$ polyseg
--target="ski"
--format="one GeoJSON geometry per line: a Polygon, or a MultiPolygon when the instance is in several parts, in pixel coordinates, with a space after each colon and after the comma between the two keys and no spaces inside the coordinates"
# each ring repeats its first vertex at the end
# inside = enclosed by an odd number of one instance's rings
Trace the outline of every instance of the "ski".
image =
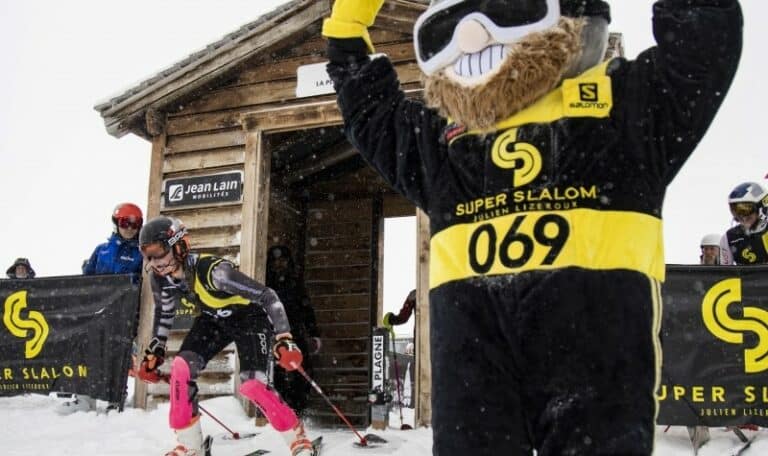
{"type": "Polygon", "coordinates": [[[323,438],[324,437],[320,436],[312,440],[312,445],[314,452],[314,456],[319,456],[321,452],[322,446],[322,440],[323,438]]]}
{"type": "Polygon", "coordinates": [[[749,438],[744,442],[730,449],[726,454],[728,456],[738,456],[742,455],[745,450],[749,448],[757,436],[753,436],[749,438]]]}
{"type": "MultiPolygon", "coordinates": [[[[322,446],[322,441],[323,437],[321,436],[316,438],[311,442],[314,452],[314,456],[319,456],[322,446]]],[[[271,452],[268,450],[258,449],[248,453],[242,456],[260,456],[271,452]]]]}
{"type": "Polygon", "coordinates": [[[211,435],[207,435],[205,439],[203,445],[204,455],[207,456],[212,456],[211,453],[211,449],[213,442],[213,438],[211,435]]]}
{"type": "Polygon", "coordinates": [[[387,443],[387,440],[375,434],[365,434],[363,442],[353,442],[353,446],[356,448],[367,449],[377,448],[383,446],[387,443]]]}
{"type": "Polygon", "coordinates": [[[236,432],[234,436],[232,433],[220,433],[213,436],[214,440],[221,440],[232,441],[250,439],[259,435],[259,432],[250,432],[238,433],[236,432]]]}

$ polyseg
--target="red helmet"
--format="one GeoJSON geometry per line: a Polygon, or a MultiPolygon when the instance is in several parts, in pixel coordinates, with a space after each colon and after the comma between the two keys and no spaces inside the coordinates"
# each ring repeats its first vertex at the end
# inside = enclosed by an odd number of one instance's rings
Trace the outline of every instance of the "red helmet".
{"type": "Polygon", "coordinates": [[[137,206],[131,203],[121,203],[116,206],[113,211],[112,220],[113,223],[116,227],[126,223],[133,226],[138,229],[140,229],[143,223],[143,215],[141,209],[137,206]]]}

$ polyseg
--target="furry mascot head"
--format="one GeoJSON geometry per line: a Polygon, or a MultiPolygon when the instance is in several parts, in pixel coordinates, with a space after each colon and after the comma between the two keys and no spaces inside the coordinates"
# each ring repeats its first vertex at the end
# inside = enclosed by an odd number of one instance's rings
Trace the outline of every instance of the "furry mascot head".
{"type": "Polygon", "coordinates": [[[600,0],[434,0],[415,23],[414,40],[418,63],[425,75],[425,96],[429,105],[454,122],[470,128],[484,130],[525,108],[559,85],[563,79],[577,75],[602,61],[607,47],[610,16],[609,4],[600,0]]]}

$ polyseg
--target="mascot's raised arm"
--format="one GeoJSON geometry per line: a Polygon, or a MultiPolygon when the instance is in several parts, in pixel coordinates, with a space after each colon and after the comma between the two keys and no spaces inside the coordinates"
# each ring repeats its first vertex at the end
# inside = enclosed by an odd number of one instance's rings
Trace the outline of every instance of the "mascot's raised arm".
{"type": "Polygon", "coordinates": [[[661,215],[665,190],[705,134],[728,90],[740,59],[743,16],[738,0],[660,0],[653,3],[653,32],[658,43],[632,60],[621,58],[603,61],[611,16],[608,3],[601,0],[434,0],[418,19],[413,32],[416,58],[425,78],[423,100],[406,99],[389,58],[369,59],[374,46],[368,31],[384,1],[337,0],[322,30],[328,41],[329,72],[336,89],[347,138],[391,186],[427,213],[430,219],[430,300],[433,449],[435,455],[531,455],[535,449],[539,456],[615,454],[650,455],[653,449],[659,370],[660,285],[665,273],[661,215]]]}

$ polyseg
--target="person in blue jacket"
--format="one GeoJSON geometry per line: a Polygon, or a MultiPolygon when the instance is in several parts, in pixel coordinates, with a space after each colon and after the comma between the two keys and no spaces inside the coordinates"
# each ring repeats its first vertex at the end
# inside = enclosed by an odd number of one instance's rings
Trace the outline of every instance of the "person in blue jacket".
{"type": "Polygon", "coordinates": [[[142,256],[138,247],[138,234],[143,222],[142,210],[132,203],[121,203],[115,207],[112,217],[114,231],[107,241],[97,246],[88,261],[84,263],[82,269],[83,275],[122,274],[131,273],[140,274],[142,265],[142,256]]]}
{"type": "MultiPolygon", "coordinates": [[[[139,207],[131,203],[122,203],[117,205],[113,211],[112,218],[114,230],[108,241],[97,246],[88,260],[82,265],[83,275],[128,274],[136,274],[137,280],[140,276],[143,260],[138,244],[138,235],[143,223],[143,214],[139,207]]],[[[96,410],[96,400],[88,395],[72,394],[70,399],[60,404],[56,409],[56,413],[63,415],[68,415],[74,412],[96,410]]],[[[110,404],[109,408],[119,408],[119,404],[110,404]]]]}

